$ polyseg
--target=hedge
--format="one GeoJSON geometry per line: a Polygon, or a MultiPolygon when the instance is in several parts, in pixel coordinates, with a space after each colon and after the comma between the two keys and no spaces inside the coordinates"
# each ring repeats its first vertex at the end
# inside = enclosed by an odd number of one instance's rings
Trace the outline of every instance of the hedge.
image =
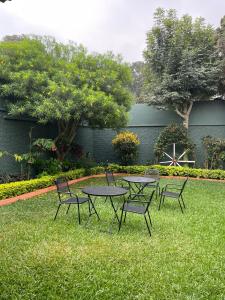
{"type": "MultiPolygon", "coordinates": [[[[8,183],[4,184],[0,184],[0,200],[12,197],[43,188],[53,185],[56,178],[61,176],[65,177],[69,180],[73,179],[80,178],[86,175],[93,175],[100,174],[104,173],[105,169],[106,168],[98,166],[93,168],[87,169],[82,169],[72,170],[64,173],[60,173],[53,176],[44,176],[40,178],[23,181],[8,183]]],[[[221,180],[225,179],[225,171],[223,170],[193,169],[195,168],[165,166],[157,165],[146,166],[142,165],[126,166],[122,166],[115,164],[111,164],[107,167],[114,172],[118,173],[139,174],[144,174],[146,169],[150,168],[159,169],[160,175],[169,176],[187,176],[197,178],[219,179],[221,180]]]]}
{"type": "Polygon", "coordinates": [[[216,170],[200,169],[184,167],[163,166],[159,165],[155,165],[145,166],[147,165],[121,166],[116,164],[112,164],[108,166],[111,171],[119,173],[140,174],[144,174],[145,170],[151,168],[158,169],[160,174],[160,175],[169,176],[187,176],[197,178],[219,179],[221,180],[225,179],[225,171],[220,169],[216,170]]]}
{"type": "Polygon", "coordinates": [[[49,186],[54,185],[54,180],[58,177],[62,176],[67,178],[69,180],[79,178],[85,176],[85,169],[76,169],[78,170],[73,170],[66,172],[57,174],[53,176],[44,176],[40,178],[23,181],[13,182],[4,184],[0,184],[0,200],[20,195],[29,192],[42,188],[48,187],[49,186]]]}

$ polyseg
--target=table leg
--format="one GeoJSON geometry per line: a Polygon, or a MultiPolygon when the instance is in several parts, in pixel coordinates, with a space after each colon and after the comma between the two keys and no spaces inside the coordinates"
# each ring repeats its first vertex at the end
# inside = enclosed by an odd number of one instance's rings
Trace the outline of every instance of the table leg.
{"type": "Polygon", "coordinates": [[[134,184],[137,189],[137,190],[136,192],[133,187],[132,189],[135,193],[132,197],[132,194],[130,194],[130,200],[136,199],[135,198],[136,196],[142,194],[144,189],[147,185],[148,184],[143,184],[139,185],[135,183],[134,184]]]}
{"type": "Polygon", "coordinates": [[[117,214],[118,207],[118,205],[116,210],[111,196],[109,197],[110,199],[111,205],[114,211],[114,214],[117,219],[118,222],[120,222],[119,218],[117,214]]]}
{"type": "Polygon", "coordinates": [[[89,220],[92,215],[96,214],[98,218],[99,221],[100,219],[100,218],[95,207],[93,202],[90,196],[91,195],[89,195],[88,194],[89,202],[91,205],[89,206],[91,206],[89,210],[89,216],[87,221],[86,224],[86,226],[89,220]],[[95,212],[92,212],[93,211],[95,212]]]}

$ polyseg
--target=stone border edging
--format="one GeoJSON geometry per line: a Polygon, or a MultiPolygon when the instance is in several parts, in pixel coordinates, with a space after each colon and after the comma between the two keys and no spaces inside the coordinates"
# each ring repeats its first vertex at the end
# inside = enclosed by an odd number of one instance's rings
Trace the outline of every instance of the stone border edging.
{"type": "MultiPolygon", "coordinates": [[[[56,187],[54,186],[50,186],[45,188],[44,188],[27,193],[13,197],[2,200],[0,200],[0,207],[3,206],[9,205],[16,202],[20,200],[25,200],[44,194],[48,192],[56,190],[56,187]]],[[[88,179],[94,178],[103,177],[106,175],[104,174],[100,174],[96,175],[92,175],[83,177],[76,179],[71,180],[68,182],[69,184],[70,185],[87,180],[88,179]]],[[[224,180],[215,179],[199,178],[189,177],[190,180],[199,180],[215,182],[224,182],[224,180]]],[[[175,178],[179,179],[183,179],[186,177],[180,176],[159,176],[162,178],[174,179],[175,178]]],[[[126,173],[116,173],[114,175],[118,176],[125,175],[129,175],[126,173]]]]}

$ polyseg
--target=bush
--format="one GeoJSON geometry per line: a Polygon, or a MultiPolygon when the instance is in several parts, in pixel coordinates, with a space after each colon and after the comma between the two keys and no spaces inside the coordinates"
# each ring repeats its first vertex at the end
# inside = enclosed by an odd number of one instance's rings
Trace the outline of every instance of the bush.
{"type": "Polygon", "coordinates": [[[120,132],[112,141],[115,150],[118,154],[122,164],[125,165],[129,165],[127,164],[133,163],[137,156],[138,144],[139,146],[140,142],[137,136],[137,135],[132,132],[126,131],[122,132],[120,132]]]}
{"type": "Polygon", "coordinates": [[[213,169],[223,168],[224,163],[225,159],[225,139],[214,138],[210,136],[207,136],[203,138],[203,144],[205,148],[206,152],[206,160],[205,164],[206,168],[213,169]]]}
{"type": "MultiPolygon", "coordinates": [[[[14,182],[4,184],[0,184],[0,200],[19,195],[36,190],[42,188],[54,185],[54,180],[58,177],[64,177],[68,180],[80,178],[86,175],[93,175],[100,174],[104,173],[105,169],[104,167],[99,166],[94,168],[90,168],[89,170],[81,169],[73,170],[66,172],[57,174],[53,176],[45,176],[37,179],[33,179],[24,181],[14,182]]],[[[187,176],[197,178],[203,178],[216,179],[225,180],[225,170],[218,170],[198,169],[182,167],[175,167],[156,165],[146,166],[143,165],[123,166],[115,164],[109,164],[108,169],[116,173],[140,174],[144,174],[146,169],[150,168],[159,169],[160,175],[169,176],[187,176]]]]}
{"type": "Polygon", "coordinates": [[[163,158],[163,152],[165,152],[169,151],[168,146],[170,146],[174,143],[178,144],[177,145],[176,150],[182,152],[185,150],[187,151],[187,155],[189,154],[193,156],[194,152],[194,144],[192,144],[187,135],[187,130],[181,125],[174,123],[173,123],[163,129],[160,134],[154,147],[154,152],[156,156],[157,162],[158,160],[163,158]]]}
{"type": "Polygon", "coordinates": [[[107,167],[114,172],[120,173],[137,174],[144,174],[147,169],[151,168],[158,169],[160,173],[160,175],[169,176],[187,176],[195,178],[199,178],[218,179],[225,179],[225,171],[223,170],[214,170],[200,169],[184,167],[173,167],[171,166],[153,165],[146,166],[142,165],[126,166],[122,166],[115,164],[111,164],[107,167]]]}
{"type": "Polygon", "coordinates": [[[78,170],[73,170],[63,173],[59,173],[53,176],[45,176],[37,179],[33,179],[24,181],[14,182],[3,184],[0,185],[0,199],[4,199],[16,196],[42,188],[50,186],[54,184],[54,180],[58,177],[62,176],[66,178],[69,180],[82,177],[86,174],[84,169],[76,169],[78,170]]]}

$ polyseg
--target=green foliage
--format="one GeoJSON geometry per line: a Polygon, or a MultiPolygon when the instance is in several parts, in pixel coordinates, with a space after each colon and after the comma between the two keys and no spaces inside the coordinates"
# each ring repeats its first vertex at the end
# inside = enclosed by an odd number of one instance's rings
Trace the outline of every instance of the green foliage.
{"type": "Polygon", "coordinates": [[[97,165],[96,161],[92,158],[85,155],[82,156],[82,157],[75,162],[75,166],[78,168],[82,168],[89,169],[97,166],[97,165]]]}
{"type": "Polygon", "coordinates": [[[126,131],[117,134],[115,138],[112,140],[112,144],[115,150],[118,154],[120,161],[121,159],[122,164],[126,165],[133,162],[136,159],[138,151],[138,146],[140,142],[137,135],[132,132],[126,131]]]}
{"type": "Polygon", "coordinates": [[[149,166],[143,165],[123,166],[115,164],[111,164],[107,167],[111,170],[116,173],[138,174],[144,174],[146,170],[150,168],[157,169],[159,170],[160,174],[160,175],[169,176],[187,176],[196,178],[215,179],[219,179],[224,180],[225,178],[225,171],[220,169],[214,170],[202,169],[183,167],[161,166],[163,165],[147,165],[149,166]]]}
{"type": "Polygon", "coordinates": [[[172,123],[161,131],[156,143],[154,147],[154,152],[158,162],[158,160],[163,158],[163,152],[171,151],[168,147],[168,146],[172,147],[172,143],[176,143],[177,145],[176,149],[179,151],[179,147],[182,152],[187,149],[187,155],[193,155],[194,153],[194,146],[189,139],[187,134],[187,130],[181,125],[174,123],[172,123]]]}
{"type": "Polygon", "coordinates": [[[188,129],[189,117],[192,108],[193,102],[208,99],[217,94],[218,88],[218,80],[220,72],[219,58],[215,50],[215,32],[211,25],[205,25],[203,18],[198,18],[193,21],[191,16],[187,15],[178,18],[175,10],[166,10],[159,8],[154,15],[155,23],[151,30],[147,34],[147,48],[144,54],[146,65],[146,70],[145,75],[147,86],[147,94],[146,101],[161,108],[172,109],[176,111],[178,115],[182,117],[184,126],[188,129]]]}
{"type": "Polygon", "coordinates": [[[63,173],[59,173],[53,176],[45,176],[37,179],[33,179],[24,181],[14,182],[3,184],[0,185],[0,199],[4,199],[12,197],[26,193],[39,189],[53,185],[54,185],[54,180],[58,177],[62,176],[70,180],[82,177],[86,174],[84,169],[76,169],[78,170],[73,170],[63,173]]]}
{"type": "Polygon", "coordinates": [[[60,161],[54,158],[45,159],[37,158],[33,164],[33,167],[35,171],[35,174],[39,174],[44,172],[45,174],[52,175],[56,174],[63,171],[63,162],[60,161]]]}
{"type": "Polygon", "coordinates": [[[132,63],[131,67],[133,78],[132,84],[131,86],[131,90],[133,93],[135,98],[135,102],[138,103],[143,103],[144,101],[144,96],[143,92],[144,86],[144,62],[140,61],[135,61],[137,62],[132,63]]]}
{"type": "Polygon", "coordinates": [[[225,139],[214,138],[210,136],[207,136],[203,138],[203,144],[205,148],[206,152],[206,167],[210,169],[214,169],[223,168],[223,165],[225,161],[225,139]]]}
{"type": "Polygon", "coordinates": [[[216,31],[217,50],[217,51],[220,58],[220,68],[221,72],[219,78],[218,76],[219,95],[222,95],[223,98],[225,94],[225,16],[223,16],[220,22],[220,26],[216,31]]]}
{"type": "Polygon", "coordinates": [[[38,150],[46,152],[44,151],[56,151],[56,147],[54,141],[52,139],[40,138],[38,139],[36,139],[32,144],[32,145],[35,149],[35,146],[38,150]]]}
{"type": "Polygon", "coordinates": [[[66,45],[56,42],[54,38],[33,36],[29,37],[23,35],[21,39],[8,40],[0,42],[0,62],[1,66],[0,77],[1,88],[0,89],[0,97],[5,99],[10,115],[27,114],[42,123],[53,122],[57,122],[59,133],[55,140],[56,148],[56,152],[58,159],[63,160],[68,153],[74,140],[77,130],[80,124],[87,124],[93,127],[106,128],[104,127],[118,128],[126,125],[127,117],[127,112],[131,104],[131,94],[129,90],[131,79],[131,72],[129,66],[122,62],[121,58],[113,55],[112,53],[104,54],[89,54],[84,47],[71,43],[66,45]]]}

